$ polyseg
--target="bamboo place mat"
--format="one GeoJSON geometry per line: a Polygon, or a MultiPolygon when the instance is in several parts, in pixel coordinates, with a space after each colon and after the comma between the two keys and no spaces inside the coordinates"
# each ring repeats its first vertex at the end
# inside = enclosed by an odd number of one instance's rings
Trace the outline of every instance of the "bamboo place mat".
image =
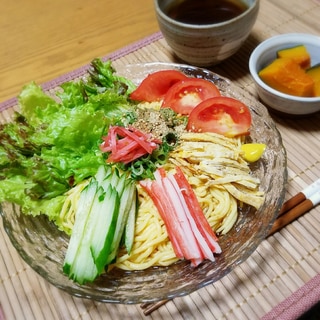
{"type": "MultiPolygon", "coordinates": [[[[248,259],[219,281],[183,297],[176,298],[152,313],[149,319],[236,319],[264,319],[296,319],[320,300],[320,207],[318,206],[274,235],[266,239],[248,259]]],[[[139,305],[107,304],[74,297],[69,295],[45,281],[22,260],[11,244],[1,224],[0,231],[0,320],[23,319],[146,319],[139,305]]],[[[230,59],[211,69],[215,72],[230,79],[238,85],[255,95],[255,89],[247,67],[250,54],[257,44],[269,37],[280,33],[299,32],[316,34],[319,29],[320,3],[315,0],[295,1],[278,0],[268,1],[262,0],[259,17],[251,35],[239,52],[230,59]]],[[[288,173],[287,198],[294,195],[320,176],[320,114],[300,119],[272,115],[282,135],[288,158],[288,173]]],[[[176,62],[160,32],[105,57],[113,59],[115,68],[121,65],[155,61],[176,62]]],[[[84,67],[43,85],[47,89],[54,88],[62,82],[75,78],[83,74],[88,66],[84,67]]],[[[15,98],[0,104],[0,122],[8,121],[15,107],[15,98]]]]}

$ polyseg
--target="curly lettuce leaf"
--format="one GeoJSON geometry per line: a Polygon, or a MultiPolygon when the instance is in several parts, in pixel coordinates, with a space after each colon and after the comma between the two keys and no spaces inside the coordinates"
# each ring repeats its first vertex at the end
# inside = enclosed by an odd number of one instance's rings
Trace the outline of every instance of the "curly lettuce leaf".
{"type": "Polygon", "coordinates": [[[4,180],[0,180],[0,198],[1,202],[6,201],[18,204],[18,205],[23,206],[25,198],[25,191],[26,187],[34,185],[29,181],[28,183],[28,178],[25,176],[16,174],[4,180]]]}
{"type": "Polygon", "coordinates": [[[33,82],[32,82],[24,86],[22,90],[18,96],[18,100],[19,106],[21,110],[21,114],[25,117],[28,124],[34,127],[38,127],[42,124],[48,122],[51,116],[59,111],[59,104],[51,97],[44,93],[44,92],[40,86],[33,82]]]}
{"type": "Polygon", "coordinates": [[[90,76],[87,83],[85,83],[85,87],[88,92],[96,93],[97,92],[102,92],[108,88],[111,88],[120,95],[127,95],[132,92],[136,88],[132,81],[123,77],[119,76],[115,74],[115,70],[112,66],[112,62],[109,60],[104,63],[101,59],[95,58],[91,63],[91,67],[89,71],[90,76]]]}
{"type": "Polygon", "coordinates": [[[134,88],[131,82],[123,78],[116,76],[110,62],[106,62],[96,59],[92,64],[89,77],[85,80],[73,81],[62,84],[55,97],[47,95],[41,87],[33,82],[23,87],[18,99],[20,110],[16,115],[13,122],[0,126],[0,201],[8,201],[13,202],[21,206],[24,212],[35,214],[44,213],[54,220],[54,215],[58,216],[64,193],[76,184],[95,174],[98,168],[105,160],[99,148],[102,139],[111,124],[123,121],[128,121],[124,115],[132,112],[132,106],[128,100],[128,93],[134,88]]]}

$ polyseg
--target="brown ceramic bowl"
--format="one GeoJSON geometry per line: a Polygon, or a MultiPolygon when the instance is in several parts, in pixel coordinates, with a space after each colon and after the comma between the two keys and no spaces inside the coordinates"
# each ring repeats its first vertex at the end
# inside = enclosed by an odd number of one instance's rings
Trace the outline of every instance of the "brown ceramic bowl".
{"type": "Polygon", "coordinates": [[[195,24],[180,22],[168,16],[167,12],[169,7],[178,0],[154,0],[155,10],[161,32],[169,45],[178,58],[192,65],[199,66],[208,66],[216,64],[226,59],[237,52],[249,35],[258,15],[259,7],[259,0],[241,0],[248,8],[239,15],[226,21],[208,24],[195,24]]]}

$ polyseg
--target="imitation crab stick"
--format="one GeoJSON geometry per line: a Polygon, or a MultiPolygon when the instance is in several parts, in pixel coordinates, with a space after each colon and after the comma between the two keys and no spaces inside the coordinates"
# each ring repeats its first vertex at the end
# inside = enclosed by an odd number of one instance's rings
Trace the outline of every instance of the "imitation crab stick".
{"type": "Polygon", "coordinates": [[[220,253],[221,251],[220,246],[217,247],[217,243],[218,239],[215,233],[212,229],[207,220],[193,190],[185,176],[182,171],[178,166],[176,169],[175,178],[179,186],[181,191],[188,206],[190,212],[197,225],[197,227],[200,231],[203,237],[205,238],[213,252],[220,253]]]}
{"type": "Polygon", "coordinates": [[[176,168],[176,174],[167,174],[163,168],[158,168],[154,174],[155,180],[148,179],[140,181],[140,185],[145,189],[153,201],[165,225],[175,253],[178,258],[184,258],[191,261],[192,265],[196,266],[206,259],[213,261],[215,259],[213,253],[221,253],[221,248],[217,242],[217,238],[206,219],[202,210],[192,189],[180,168],[176,168]]]}
{"type": "MultiPolygon", "coordinates": [[[[174,209],[170,207],[170,203],[167,199],[167,195],[163,193],[162,186],[158,183],[149,179],[147,180],[140,181],[141,187],[142,185],[149,195],[156,207],[161,217],[164,222],[165,226],[169,225],[170,227],[171,223],[170,212],[174,209]],[[163,195],[160,199],[159,195],[163,195]]],[[[175,234],[168,231],[168,235],[173,247],[175,253],[178,258],[181,259],[184,257],[179,243],[183,240],[178,238],[180,234],[175,234]]]]}

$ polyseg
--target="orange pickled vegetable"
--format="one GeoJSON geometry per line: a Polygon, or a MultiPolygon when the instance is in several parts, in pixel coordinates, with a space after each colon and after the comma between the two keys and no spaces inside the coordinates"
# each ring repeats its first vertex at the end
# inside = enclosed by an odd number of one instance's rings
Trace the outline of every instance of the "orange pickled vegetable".
{"type": "Polygon", "coordinates": [[[314,96],[320,96],[320,64],[318,64],[312,67],[307,70],[306,71],[306,72],[309,76],[313,78],[314,82],[314,96]]]}
{"type": "Polygon", "coordinates": [[[280,58],[290,58],[297,62],[303,69],[306,69],[310,67],[311,59],[310,55],[307,49],[304,45],[299,45],[289,48],[282,49],[278,51],[277,52],[277,57],[280,58]]]}
{"type": "Polygon", "coordinates": [[[259,72],[259,75],[264,82],[273,88],[281,92],[295,96],[310,97],[314,95],[314,81],[312,77],[306,73],[306,72],[294,59],[288,58],[277,58],[270,64],[264,68],[259,72]]]}

